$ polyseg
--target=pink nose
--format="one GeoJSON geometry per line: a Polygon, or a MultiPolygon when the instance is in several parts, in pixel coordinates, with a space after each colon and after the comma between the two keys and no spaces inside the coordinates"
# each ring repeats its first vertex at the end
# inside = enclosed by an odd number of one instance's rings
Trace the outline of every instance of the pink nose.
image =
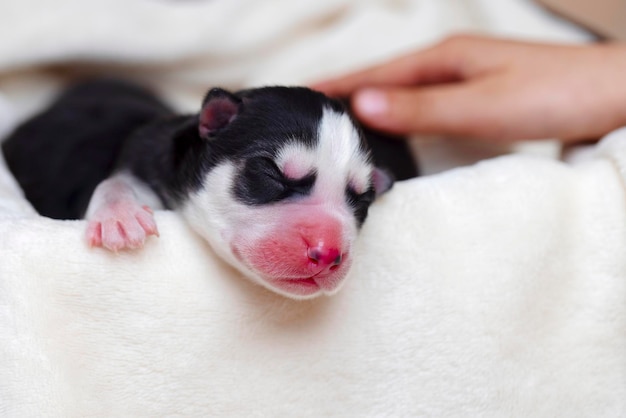
{"type": "Polygon", "coordinates": [[[337,248],[331,247],[327,247],[320,243],[319,245],[308,248],[307,253],[309,260],[313,265],[327,269],[333,270],[337,268],[341,263],[343,258],[341,252],[337,248]]]}

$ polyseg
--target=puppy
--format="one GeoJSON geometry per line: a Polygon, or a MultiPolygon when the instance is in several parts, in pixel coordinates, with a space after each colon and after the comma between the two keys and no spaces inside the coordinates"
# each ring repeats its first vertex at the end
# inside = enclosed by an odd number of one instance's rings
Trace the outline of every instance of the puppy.
{"type": "Polygon", "coordinates": [[[178,115],[146,89],[122,81],[97,80],[75,85],[60,96],[47,110],[21,125],[2,145],[7,163],[33,206],[42,215],[59,219],[87,218],[86,238],[89,245],[115,251],[141,248],[148,237],[159,234],[152,210],[169,209],[177,211],[200,236],[207,240],[217,254],[255,282],[285,296],[300,300],[337,292],[352,263],[352,246],[374,198],[392,187],[392,176],[375,166],[366,137],[392,159],[386,165],[399,169],[396,174],[401,180],[418,174],[404,142],[388,141],[370,131],[366,136],[347,112],[342,102],[303,87],[268,87],[231,92],[216,87],[208,92],[197,115],[178,115]]]}

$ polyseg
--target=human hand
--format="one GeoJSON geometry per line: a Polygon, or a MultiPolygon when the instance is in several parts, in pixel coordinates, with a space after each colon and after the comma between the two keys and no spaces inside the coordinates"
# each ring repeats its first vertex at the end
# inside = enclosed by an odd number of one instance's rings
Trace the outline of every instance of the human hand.
{"type": "Polygon", "coordinates": [[[626,46],[621,44],[601,44],[578,46],[551,45],[501,40],[475,36],[455,36],[436,45],[372,68],[316,84],[311,87],[333,96],[351,96],[351,105],[356,116],[365,124],[375,129],[397,134],[437,134],[509,141],[525,139],[557,138],[571,140],[596,138],[626,124],[626,46]]]}

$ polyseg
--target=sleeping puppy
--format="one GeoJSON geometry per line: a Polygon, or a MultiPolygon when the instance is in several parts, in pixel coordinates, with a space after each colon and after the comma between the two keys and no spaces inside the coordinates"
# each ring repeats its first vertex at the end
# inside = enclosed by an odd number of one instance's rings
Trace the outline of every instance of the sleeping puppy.
{"type": "MultiPolygon", "coordinates": [[[[169,208],[181,214],[193,230],[205,239],[220,256],[252,280],[280,294],[299,300],[337,292],[352,263],[352,245],[375,197],[392,187],[392,177],[374,165],[363,131],[357,127],[341,102],[303,87],[265,87],[232,93],[216,87],[208,92],[197,115],[177,115],[151,93],[135,85],[119,81],[97,80],[79,84],[66,91],[46,111],[23,124],[2,144],[7,163],[30,201],[41,215],[59,219],[87,218],[86,238],[89,245],[115,251],[141,248],[148,237],[159,234],[152,210],[169,208]]],[[[397,178],[416,176],[416,168],[403,142],[387,140],[370,132],[367,137],[392,160],[385,163],[398,169],[397,178]]]]}

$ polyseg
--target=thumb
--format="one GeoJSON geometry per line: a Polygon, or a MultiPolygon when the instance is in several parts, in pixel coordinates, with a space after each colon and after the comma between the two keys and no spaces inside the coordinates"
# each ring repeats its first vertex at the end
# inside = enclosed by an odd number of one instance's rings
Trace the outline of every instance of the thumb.
{"type": "Polygon", "coordinates": [[[476,94],[475,96],[465,88],[450,85],[415,88],[368,88],[357,91],[353,96],[351,102],[353,110],[358,119],[371,128],[395,134],[431,134],[472,135],[474,122],[478,122],[476,94]]]}

